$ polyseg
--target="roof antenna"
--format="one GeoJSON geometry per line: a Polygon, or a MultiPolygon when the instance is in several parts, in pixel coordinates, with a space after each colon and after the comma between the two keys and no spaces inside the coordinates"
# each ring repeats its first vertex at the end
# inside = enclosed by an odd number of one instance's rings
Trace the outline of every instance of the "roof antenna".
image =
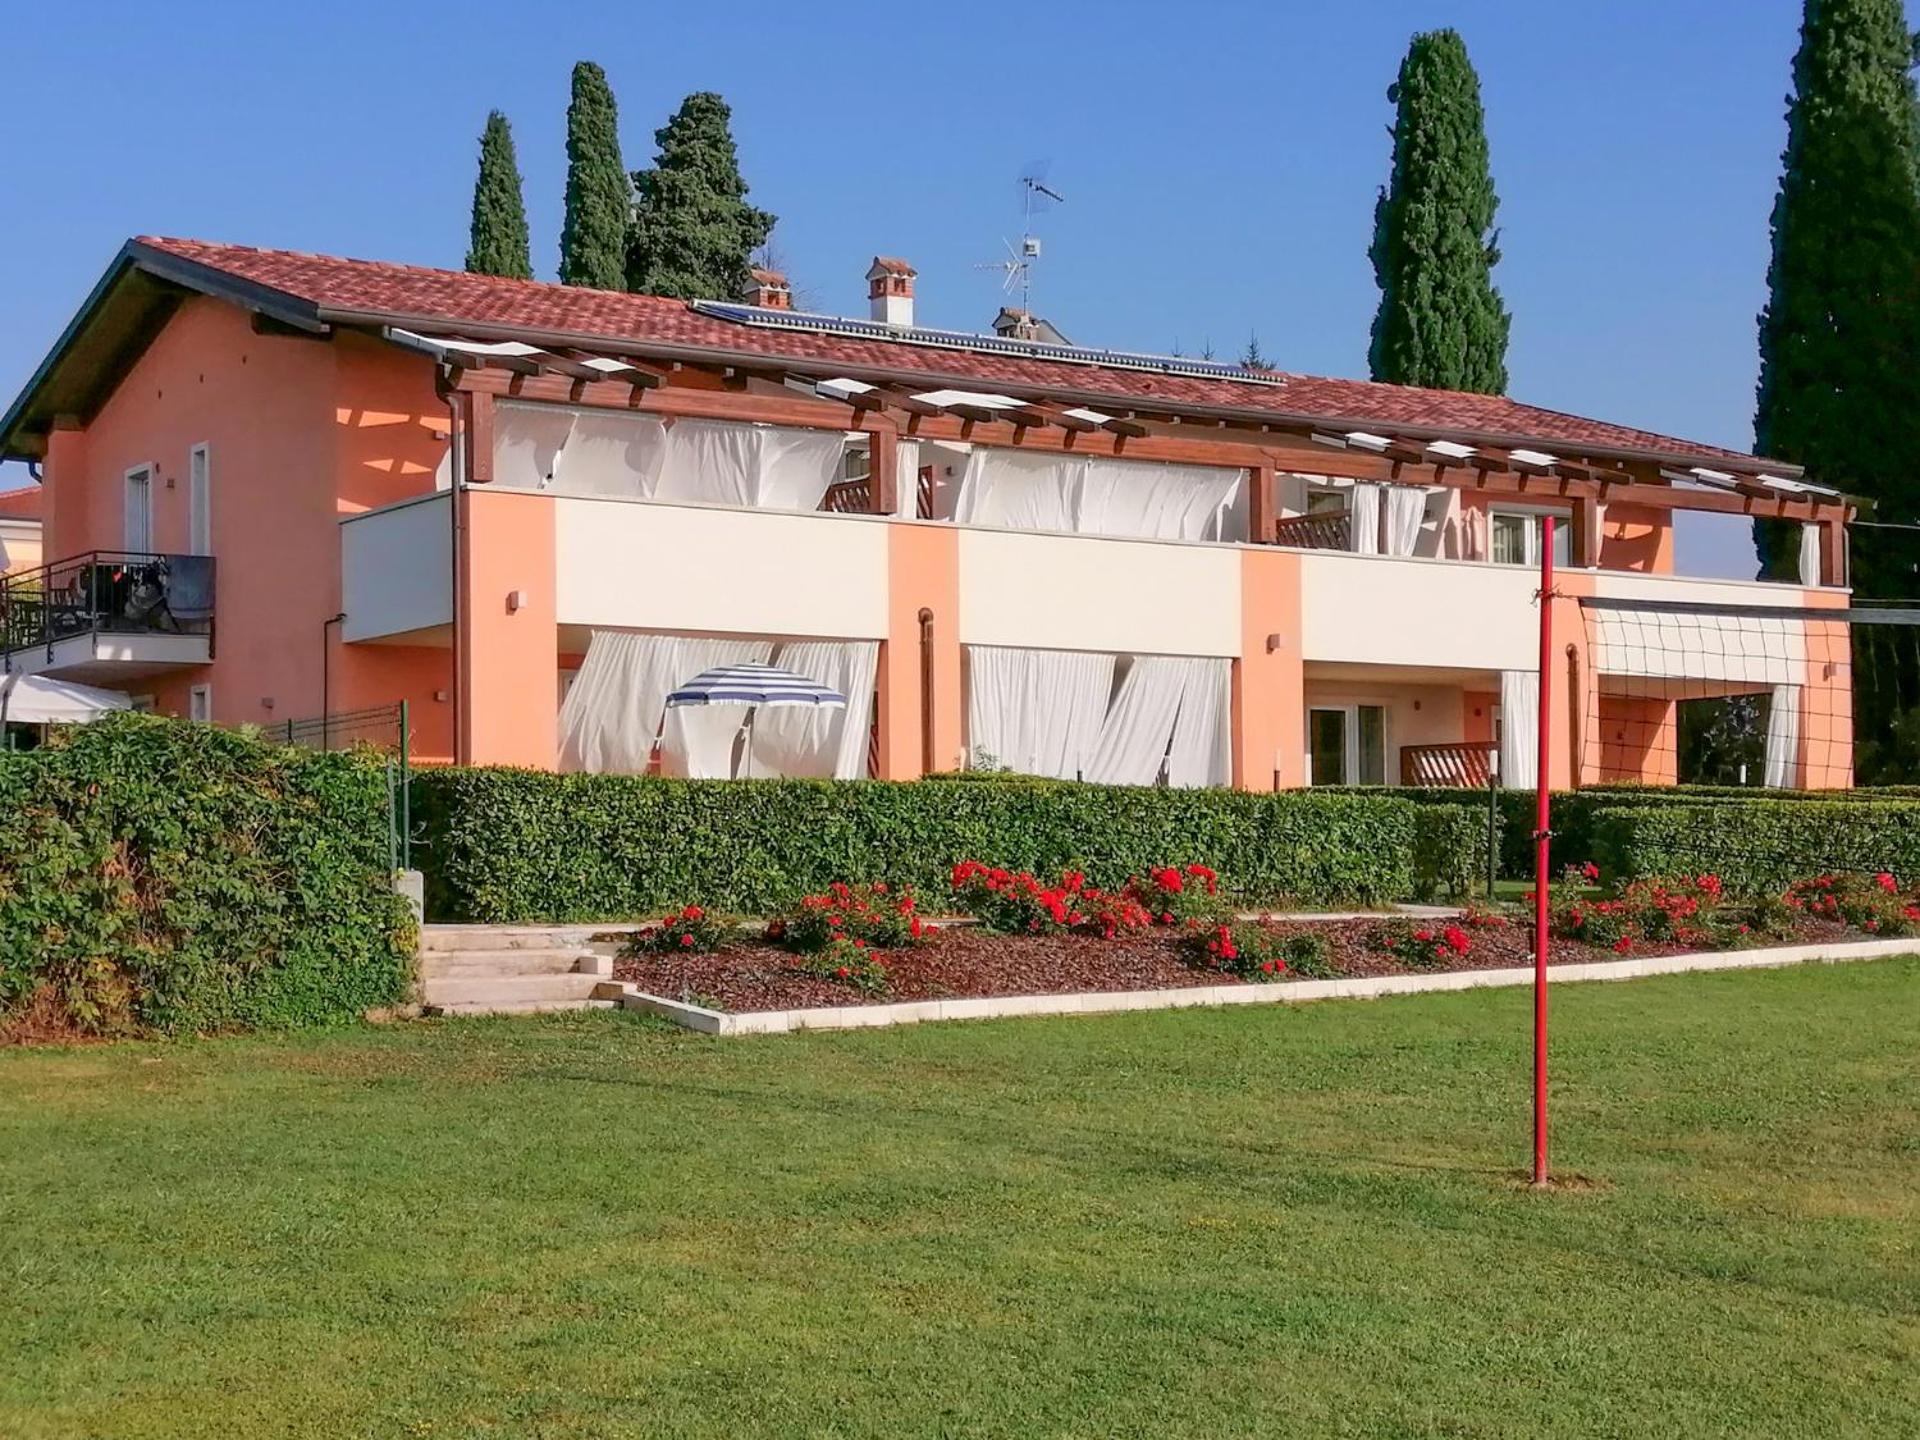
{"type": "Polygon", "coordinates": [[[1022,209],[1022,231],[1018,247],[1003,238],[1008,259],[977,264],[974,268],[999,271],[1004,275],[1003,292],[1011,293],[1017,288],[1020,294],[1022,310],[1030,317],[1033,270],[1042,252],[1041,241],[1033,234],[1034,217],[1065,201],[1064,196],[1046,184],[1048,161],[1032,161],[1022,170],[1017,183],[1022,209]]]}

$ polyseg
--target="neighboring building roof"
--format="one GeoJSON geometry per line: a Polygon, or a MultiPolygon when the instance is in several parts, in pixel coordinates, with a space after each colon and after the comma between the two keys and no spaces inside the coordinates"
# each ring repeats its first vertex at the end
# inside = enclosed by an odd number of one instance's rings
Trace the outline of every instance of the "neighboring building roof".
{"type": "Polygon", "coordinates": [[[42,495],[40,487],[35,483],[20,487],[0,490],[0,522],[39,522],[42,518],[42,495]]]}
{"type": "MultiPolygon", "coordinates": [[[[933,388],[940,382],[1047,391],[1120,408],[1179,411],[1359,430],[1372,426],[1587,455],[1677,462],[1750,459],[1744,453],[1532,406],[1508,398],[1270,371],[1199,376],[1100,365],[1096,356],[1038,358],[998,349],[979,352],[876,334],[847,335],[743,324],[672,299],[380,262],[179,239],[144,237],[129,242],[0,425],[0,455],[30,453],[26,442],[58,413],[89,413],[157,331],[184,292],[216,294],[254,310],[269,322],[317,333],[332,325],[395,325],[453,330],[478,338],[546,337],[550,342],[588,346],[612,344],[683,359],[770,358],[844,366],[859,378],[890,377],[933,388]]],[[[1768,461],[1774,474],[1799,475],[1798,466],[1768,461]]]]}

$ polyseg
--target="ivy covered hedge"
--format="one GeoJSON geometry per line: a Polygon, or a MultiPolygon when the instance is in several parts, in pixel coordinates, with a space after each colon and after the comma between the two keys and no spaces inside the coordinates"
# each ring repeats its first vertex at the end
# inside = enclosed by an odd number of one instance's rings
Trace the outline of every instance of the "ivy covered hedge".
{"type": "Polygon", "coordinates": [[[414,926],[389,874],[386,779],[378,762],[277,746],[210,726],[126,713],[57,734],[47,747],[0,758],[0,1020],[28,1004],[52,1005],[65,1022],[106,1034],[334,1024],[407,999],[412,983],[414,926]]]}
{"type": "Polygon", "coordinates": [[[1042,781],[700,781],[474,768],[425,771],[414,778],[415,860],[426,873],[428,915],[439,920],[571,922],[638,918],[685,901],[747,913],[770,913],[836,881],[884,880],[944,896],[952,864],[969,857],[1045,875],[1070,865],[1107,882],[1154,864],[1197,861],[1216,867],[1238,896],[1250,902],[1379,903],[1471,882],[1480,859],[1469,826],[1397,796],[1144,789],[1042,781]]]}
{"type": "Polygon", "coordinates": [[[1920,877],[1920,801],[1890,799],[1857,801],[1790,799],[1750,799],[1714,804],[1629,804],[1597,808],[1592,817],[1595,856],[1607,876],[1624,881],[1718,874],[1728,891],[1750,895],[1777,891],[1791,882],[1830,873],[1891,873],[1903,878],[1920,877]]]}

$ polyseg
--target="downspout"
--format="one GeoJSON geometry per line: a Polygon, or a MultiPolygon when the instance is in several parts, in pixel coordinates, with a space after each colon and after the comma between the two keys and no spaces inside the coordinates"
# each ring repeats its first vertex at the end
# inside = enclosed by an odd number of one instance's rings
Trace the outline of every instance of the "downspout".
{"type": "Polygon", "coordinates": [[[452,713],[453,757],[456,764],[464,762],[462,678],[461,646],[465,607],[463,593],[465,519],[462,509],[462,493],[464,489],[465,445],[464,409],[459,393],[446,386],[446,369],[435,367],[439,386],[448,406],[450,421],[449,429],[450,619],[450,674],[452,713]]]}
{"type": "Polygon", "coordinates": [[[923,606],[918,613],[920,640],[920,702],[921,716],[922,776],[935,772],[934,679],[934,611],[923,606]]]}
{"type": "Polygon", "coordinates": [[[342,624],[347,617],[343,610],[335,614],[323,622],[321,642],[322,653],[321,698],[321,747],[323,751],[330,748],[330,655],[329,631],[336,625],[342,624]]]}

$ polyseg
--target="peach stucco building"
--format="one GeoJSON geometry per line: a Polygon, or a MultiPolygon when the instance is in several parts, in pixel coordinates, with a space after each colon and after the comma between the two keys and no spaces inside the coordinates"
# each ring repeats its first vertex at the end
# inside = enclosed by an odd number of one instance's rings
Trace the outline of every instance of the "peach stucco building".
{"type": "Polygon", "coordinates": [[[238,726],[408,701],[421,758],[589,769],[904,777],[976,762],[1131,783],[1274,785],[1474,780],[1498,753],[1504,779],[1528,779],[1538,657],[1537,562],[1544,516],[1559,529],[1551,780],[1672,779],[1677,708],[1689,697],[1765,694],[1771,784],[1850,783],[1844,632],[1818,614],[1844,605],[1846,500],[1781,464],[1511,402],[1064,346],[1013,324],[976,336],[914,326],[912,267],[881,257],[870,270],[874,317],[851,320],[793,312],[781,277],[761,270],[747,296],[692,303],[180,239],[127,243],[0,425],[0,453],[33,461],[44,493],[46,568],[6,593],[4,664],[127,691],[159,709],[238,726]],[[1673,517],[1688,508],[1804,521],[1804,585],[1708,582],[1673,575],[1673,517]],[[663,710],[666,691],[708,665],[751,659],[799,669],[848,695],[842,714],[769,717],[748,742],[733,716],[663,710]]]}

